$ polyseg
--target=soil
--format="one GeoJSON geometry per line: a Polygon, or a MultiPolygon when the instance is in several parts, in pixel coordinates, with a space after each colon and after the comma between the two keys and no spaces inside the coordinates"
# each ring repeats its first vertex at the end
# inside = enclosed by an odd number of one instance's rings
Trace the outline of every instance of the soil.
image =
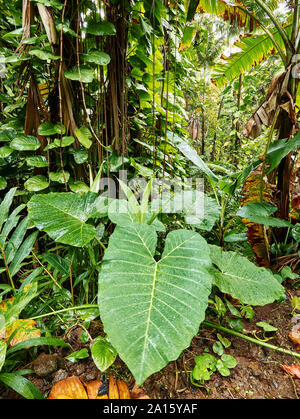
{"type": "MultiPolygon", "coordinates": [[[[246,341],[242,339],[205,327],[200,327],[198,335],[193,339],[189,348],[184,351],[178,360],[169,363],[164,369],[148,378],[142,387],[150,399],[298,399],[300,395],[300,379],[294,378],[282,369],[281,365],[299,364],[299,359],[246,341]],[[194,357],[203,353],[204,348],[208,348],[213,355],[212,346],[217,340],[217,332],[231,341],[231,346],[224,352],[235,357],[238,365],[232,370],[230,376],[224,377],[215,372],[203,387],[197,387],[191,384],[190,373],[194,366],[194,357]]],[[[28,367],[34,368],[37,373],[26,375],[47,397],[54,383],[58,381],[74,375],[79,377],[85,382],[101,378],[102,374],[96,367],[90,357],[76,363],[64,359],[71,352],[90,346],[82,344],[80,337],[82,330],[80,326],[76,326],[63,338],[71,345],[71,349],[67,348],[57,348],[51,355],[43,353],[28,367]]],[[[258,336],[262,337],[261,330],[255,324],[260,321],[268,322],[277,328],[276,332],[271,334],[272,338],[269,343],[284,348],[296,351],[288,335],[293,326],[291,300],[294,295],[300,296],[300,289],[296,290],[287,290],[287,298],[285,302],[279,304],[275,303],[262,307],[255,307],[255,316],[251,322],[244,319],[244,330],[250,332],[255,330],[258,336]]],[[[117,357],[116,361],[106,373],[108,375],[113,374],[115,378],[125,380],[130,390],[136,382],[125,364],[117,357]]],[[[100,336],[101,332],[101,322],[92,322],[89,331],[92,337],[100,336]]],[[[21,398],[12,390],[3,388],[0,392],[0,398],[21,398]]]]}

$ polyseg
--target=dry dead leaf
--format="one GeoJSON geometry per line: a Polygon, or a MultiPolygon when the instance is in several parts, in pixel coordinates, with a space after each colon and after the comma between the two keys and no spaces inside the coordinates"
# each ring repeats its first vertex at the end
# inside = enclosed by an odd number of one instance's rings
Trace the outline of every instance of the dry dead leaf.
{"type": "Polygon", "coordinates": [[[150,397],[146,395],[146,394],[142,388],[138,387],[136,383],[135,382],[133,389],[131,391],[131,398],[134,399],[150,399],[150,397]]]}
{"type": "Polygon", "coordinates": [[[112,376],[110,376],[109,383],[109,398],[112,399],[119,399],[119,392],[117,384],[115,380],[112,376]]]}
{"type": "Polygon", "coordinates": [[[127,385],[124,381],[118,379],[117,384],[119,392],[119,398],[122,399],[131,399],[130,392],[127,385]]]}
{"type": "Polygon", "coordinates": [[[85,383],[76,376],[73,376],[66,379],[56,382],[52,388],[48,398],[51,399],[130,399],[130,393],[127,385],[124,381],[120,380],[116,380],[110,375],[109,382],[109,394],[105,394],[100,396],[98,395],[102,382],[99,380],[95,380],[88,383],[85,383]]]}
{"type": "Polygon", "coordinates": [[[289,333],[289,337],[293,343],[296,349],[296,350],[300,350],[300,330],[298,331],[293,331],[289,333]]]}
{"type": "Polygon", "coordinates": [[[98,395],[99,390],[102,384],[102,381],[98,380],[94,380],[86,384],[86,387],[89,399],[108,399],[108,395],[106,394],[105,394],[101,396],[98,395]]]}
{"type": "Polygon", "coordinates": [[[82,383],[78,377],[73,376],[66,379],[57,382],[53,386],[49,395],[48,399],[88,399],[87,393],[82,383]]]}
{"type": "Polygon", "coordinates": [[[300,366],[296,364],[292,364],[294,365],[281,365],[282,370],[283,369],[290,374],[295,378],[296,378],[300,379],[300,366]]]}

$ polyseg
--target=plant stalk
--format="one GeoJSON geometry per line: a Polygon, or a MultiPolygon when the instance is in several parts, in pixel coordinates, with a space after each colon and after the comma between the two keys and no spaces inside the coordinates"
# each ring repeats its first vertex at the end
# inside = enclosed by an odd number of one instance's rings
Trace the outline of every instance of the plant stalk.
{"type": "Polygon", "coordinates": [[[243,339],[261,346],[263,346],[276,351],[279,352],[296,357],[300,359],[300,353],[297,353],[290,350],[275,346],[270,344],[245,335],[236,331],[224,327],[209,321],[203,321],[202,325],[204,326],[213,328],[224,332],[238,337],[243,339]]]}
{"type": "Polygon", "coordinates": [[[72,307],[70,307],[47,313],[43,314],[33,317],[30,318],[33,320],[35,320],[41,318],[47,317],[49,316],[58,314],[63,312],[79,310],[84,309],[98,308],[98,305],[94,304],[87,304],[78,306],[72,307]]]}

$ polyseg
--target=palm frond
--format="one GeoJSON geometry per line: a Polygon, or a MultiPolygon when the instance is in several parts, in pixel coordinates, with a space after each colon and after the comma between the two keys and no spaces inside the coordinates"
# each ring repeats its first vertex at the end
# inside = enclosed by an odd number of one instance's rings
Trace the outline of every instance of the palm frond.
{"type": "Polygon", "coordinates": [[[192,20],[195,13],[206,13],[213,14],[239,27],[246,28],[246,30],[251,32],[257,25],[255,21],[246,9],[245,5],[241,0],[236,0],[234,3],[226,0],[190,0],[188,10],[187,17],[188,21],[192,20]]]}
{"type": "MultiPolygon", "coordinates": [[[[245,36],[234,45],[242,50],[228,57],[222,57],[225,61],[225,63],[216,65],[214,71],[212,78],[214,82],[217,86],[221,86],[235,79],[240,75],[248,71],[253,67],[256,66],[267,59],[272,54],[276,53],[277,51],[271,38],[266,34],[259,35],[245,36]]],[[[278,30],[274,30],[271,32],[281,47],[284,47],[283,42],[278,30]]],[[[289,34],[292,29],[292,25],[289,25],[284,28],[289,34]]]]}

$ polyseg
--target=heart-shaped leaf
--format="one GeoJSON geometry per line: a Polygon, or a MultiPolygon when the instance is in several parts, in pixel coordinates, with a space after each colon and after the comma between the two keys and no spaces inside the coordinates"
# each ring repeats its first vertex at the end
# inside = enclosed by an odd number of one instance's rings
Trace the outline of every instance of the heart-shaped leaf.
{"type": "Polygon", "coordinates": [[[103,66],[108,65],[110,62],[110,56],[104,52],[96,50],[92,50],[87,54],[82,54],[82,56],[81,56],[84,61],[92,63],[103,66]]]}
{"type": "Polygon", "coordinates": [[[88,34],[96,35],[97,36],[114,35],[116,34],[116,30],[114,26],[111,22],[103,21],[101,22],[90,22],[85,30],[88,34]]]}
{"type": "Polygon", "coordinates": [[[36,195],[32,197],[28,204],[29,213],[37,228],[47,232],[52,239],[58,242],[79,247],[83,246],[95,237],[96,231],[95,226],[85,223],[88,219],[96,214],[97,208],[97,199],[100,199],[97,194],[91,193],[76,194],[72,193],[49,193],[51,194],[36,195]]]}
{"type": "Polygon", "coordinates": [[[10,146],[12,149],[20,151],[33,151],[37,150],[40,146],[40,142],[37,137],[31,136],[20,136],[15,138],[11,141],[10,146]]]}
{"type": "Polygon", "coordinates": [[[168,234],[161,260],[157,262],[154,258],[156,248],[157,236],[154,228],[146,224],[132,223],[125,226],[117,226],[110,238],[109,245],[105,253],[99,278],[99,302],[100,314],[106,331],[112,344],[134,375],[138,384],[143,383],[148,376],[164,367],[169,361],[177,359],[184,348],[188,347],[200,324],[204,319],[211,287],[209,249],[205,240],[197,233],[185,230],[177,230],[168,234]]]}
{"type": "Polygon", "coordinates": [[[74,132],[79,141],[84,147],[89,148],[91,147],[92,143],[92,142],[90,139],[92,136],[89,129],[86,127],[84,126],[80,128],[77,128],[74,132]]]}
{"type": "Polygon", "coordinates": [[[94,73],[92,69],[83,67],[80,67],[80,69],[76,66],[71,69],[73,70],[65,71],[65,78],[76,81],[80,81],[84,83],[90,83],[93,81],[94,77],[94,73]]]}
{"type": "Polygon", "coordinates": [[[49,183],[46,177],[41,175],[37,175],[30,178],[24,183],[25,188],[29,191],[32,192],[36,192],[45,189],[49,186],[49,183]]]}
{"type": "Polygon", "coordinates": [[[95,339],[93,344],[91,346],[91,352],[93,360],[100,371],[104,372],[106,370],[112,365],[115,360],[117,356],[117,352],[108,339],[100,336],[95,339]]]}

